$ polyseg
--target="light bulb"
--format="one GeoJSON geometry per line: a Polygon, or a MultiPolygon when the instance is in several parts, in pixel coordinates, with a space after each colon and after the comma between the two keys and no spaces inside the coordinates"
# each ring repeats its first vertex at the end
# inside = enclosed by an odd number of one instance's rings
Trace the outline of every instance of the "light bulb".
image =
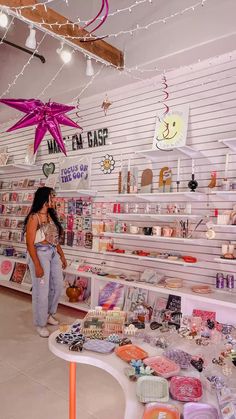
{"type": "Polygon", "coordinates": [[[70,51],[68,50],[63,50],[65,49],[61,50],[60,54],[61,58],[65,64],[69,63],[71,61],[72,57],[72,55],[70,51]]]}
{"type": "Polygon", "coordinates": [[[86,73],[87,76],[93,76],[94,74],[94,70],[91,59],[90,57],[87,57],[86,73]]]}
{"type": "Polygon", "coordinates": [[[8,17],[5,13],[1,12],[0,15],[0,27],[5,28],[7,27],[8,23],[8,17]]]}
{"type": "Polygon", "coordinates": [[[34,50],[36,49],[37,42],[36,41],[36,31],[37,30],[33,29],[33,26],[29,26],[30,31],[29,35],[26,40],[25,45],[27,47],[34,50]]]}

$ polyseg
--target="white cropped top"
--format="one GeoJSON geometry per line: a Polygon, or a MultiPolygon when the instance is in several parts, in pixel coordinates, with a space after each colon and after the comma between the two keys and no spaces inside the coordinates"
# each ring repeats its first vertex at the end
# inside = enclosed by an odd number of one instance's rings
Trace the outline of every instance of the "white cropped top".
{"type": "Polygon", "coordinates": [[[53,221],[51,221],[43,223],[41,222],[39,217],[37,213],[38,222],[39,222],[35,237],[34,244],[40,243],[41,242],[46,241],[51,244],[56,245],[59,243],[59,237],[58,230],[56,226],[53,221]]]}

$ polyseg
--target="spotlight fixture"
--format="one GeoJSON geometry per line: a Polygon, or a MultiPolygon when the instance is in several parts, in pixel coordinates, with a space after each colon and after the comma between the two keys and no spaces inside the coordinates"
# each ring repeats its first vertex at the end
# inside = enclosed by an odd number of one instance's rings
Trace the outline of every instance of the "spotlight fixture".
{"type": "Polygon", "coordinates": [[[91,57],[88,56],[87,59],[86,72],[86,76],[93,76],[94,74],[94,69],[92,64],[91,57]]]}
{"type": "Polygon", "coordinates": [[[8,19],[9,21],[7,14],[6,14],[2,12],[0,12],[0,27],[5,28],[6,28],[8,24],[8,19]]]}
{"type": "Polygon", "coordinates": [[[64,46],[62,42],[60,49],[59,47],[56,51],[60,56],[63,62],[66,64],[70,62],[72,58],[72,54],[69,50],[65,49],[64,50],[64,46]]]}
{"type": "Polygon", "coordinates": [[[34,27],[31,24],[29,27],[30,32],[29,35],[26,40],[25,45],[27,47],[30,49],[31,49],[35,50],[36,48],[37,43],[36,40],[36,30],[32,28],[34,27]]]}

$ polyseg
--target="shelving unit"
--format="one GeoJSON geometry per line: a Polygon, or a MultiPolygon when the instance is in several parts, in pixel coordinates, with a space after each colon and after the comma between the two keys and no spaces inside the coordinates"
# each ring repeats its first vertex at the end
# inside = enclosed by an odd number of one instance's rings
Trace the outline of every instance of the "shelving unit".
{"type": "Polygon", "coordinates": [[[145,256],[141,256],[133,254],[124,253],[108,252],[97,252],[104,255],[118,256],[120,257],[131,258],[141,260],[148,260],[150,261],[163,263],[177,265],[184,266],[188,267],[197,266],[197,263],[189,263],[185,262],[182,260],[173,260],[155,257],[145,256]]]}
{"type": "Polygon", "coordinates": [[[211,227],[216,230],[218,229],[231,230],[232,232],[236,232],[236,225],[226,224],[225,225],[221,224],[210,224],[211,227]]]}
{"type": "Polygon", "coordinates": [[[24,170],[29,171],[35,168],[37,169],[38,168],[39,170],[39,167],[35,165],[29,165],[25,164],[21,163],[23,164],[14,164],[0,165],[0,173],[4,173],[10,170],[14,170],[16,169],[26,171],[24,170]]]}
{"type": "Polygon", "coordinates": [[[228,190],[230,191],[218,191],[212,192],[212,195],[215,195],[223,199],[227,200],[232,201],[236,200],[236,191],[232,190],[228,190]]]}
{"type": "Polygon", "coordinates": [[[65,190],[60,189],[56,190],[57,197],[79,197],[81,196],[94,197],[97,195],[97,191],[91,190],[65,190]]]}
{"type": "MultiPolygon", "coordinates": [[[[91,292],[93,293],[98,292],[99,282],[113,282],[121,284],[127,287],[138,287],[138,288],[165,295],[173,294],[181,297],[185,301],[202,302],[208,304],[216,304],[224,308],[236,309],[236,302],[235,293],[230,293],[214,290],[208,295],[194,293],[191,289],[192,284],[188,286],[186,285],[179,289],[173,289],[143,282],[135,281],[126,281],[123,279],[106,276],[97,275],[90,272],[81,272],[70,266],[63,271],[69,274],[89,278],[91,279],[91,292]]],[[[87,312],[91,308],[94,308],[97,303],[94,295],[91,295],[91,306],[89,307],[85,302],[73,303],[69,303],[66,299],[66,297],[61,297],[60,304],[79,310],[87,312]]],[[[0,285],[9,288],[22,292],[26,294],[31,294],[31,292],[28,285],[14,283],[14,282],[4,280],[0,280],[0,285]]],[[[15,258],[9,257],[4,257],[4,259],[14,260],[15,258]]],[[[21,261],[21,259],[16,258],[17,261],[21,261]]],[[[217,261],[218,257],[214,260],[217,261]]],[[[222,263],[222,259],[219,259],[222,263]]]]}
{"type": "Polygon", "coordinates": [[[162,199],[166,201],[170,201],[174,200],[175,201],[179,198],[183,200],[191,200],[196,201],[205,200],[207,195],[205,193],[197,192],[183,191],[185,192],[170,192],[162,193],[164,192],[150,193],[125,194],[108,194],[100,195],[98,194],[96,198],[102,198],[112,202],[125,202],[129,201],[133,202],[138,201],[158,201],[162,199]]]}
{"type": "MultiPolygon", "coordinates": [[[[132,221],[152,221],[159,220],[170,221],[178,219],[187,219],[196,220],[201,219],[202,215],[188,214],[150,214],[122,213],[108,213],[104,216],[109,219],[115,218],[113,219],[132,219],[132,221]]],[[[101,219],[104,217],[93,217],[93,219],[101,219]]]]}
{"type": "Polygon", "coordinates": [[[217,141],[224,144],[234,152],[236,152],[236,138],[228,138],[230,139],[225,139],[217,141]]]}
{"type": "Polygon", "coordinates": [[[175,242],[194,243],[198,240],[199,243],[200,239],[191,239],[185,238],[157,236],[156,235],[150,236],[152,235],[135,234],[125,233],[105,232],[95,235],[101,237],[101,236],[108,237],[121,238],[125,239],[126,238],[146,240],[157,241],[167,241],[171,242],[171,241],[175,242]]]}
{"type": "Polygon", "coordinates": [[[225,259],[218,257],[219,258],[214,258],[214,261],[218,263],[228,264],[232,264],[230,265],[234,264],[235,266],[236,262],[236,259],[225,259]]]}
{"type": "MultiPolygon", "coordinates": [[[[203,154],[199,151],[190,146],[181,146],[183,147],[178,147],[174,149],[175,153],[180,153],[185,155],[191,158],[195,158],[203,156],[201,155],[203,154]]],[[[146,150],[136,151],[135,154],[143,156],[152,161],[156,161],[158,160],[160,156],[165,150],[164,151],[156,149],[150,149],[146,150]]]]}

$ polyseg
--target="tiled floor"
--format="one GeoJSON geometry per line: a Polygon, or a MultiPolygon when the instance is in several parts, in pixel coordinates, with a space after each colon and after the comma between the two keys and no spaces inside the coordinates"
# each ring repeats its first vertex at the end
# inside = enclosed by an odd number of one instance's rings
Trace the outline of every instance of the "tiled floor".
{"type": "MultiPolygon", "coordinates": [[[[68,419],[68,363],[56,357],[48,350],[47,339],[40,338],[36,333],[32,324],[30,297],[0,287],[0,419],[68,419]]],[[[122,391],[118,384],[111,376],[99,369],[84,365],[77,365],[77,419],[122,419],[124,414],[124,401],[122,391]]],[[[78,318],[81,313],[64,308],[60,308],[58,317],[62,321],[70,324],[74,319],[78,318]]],[[[52,331],[56,328],[50,327],[52,331]]]]}

